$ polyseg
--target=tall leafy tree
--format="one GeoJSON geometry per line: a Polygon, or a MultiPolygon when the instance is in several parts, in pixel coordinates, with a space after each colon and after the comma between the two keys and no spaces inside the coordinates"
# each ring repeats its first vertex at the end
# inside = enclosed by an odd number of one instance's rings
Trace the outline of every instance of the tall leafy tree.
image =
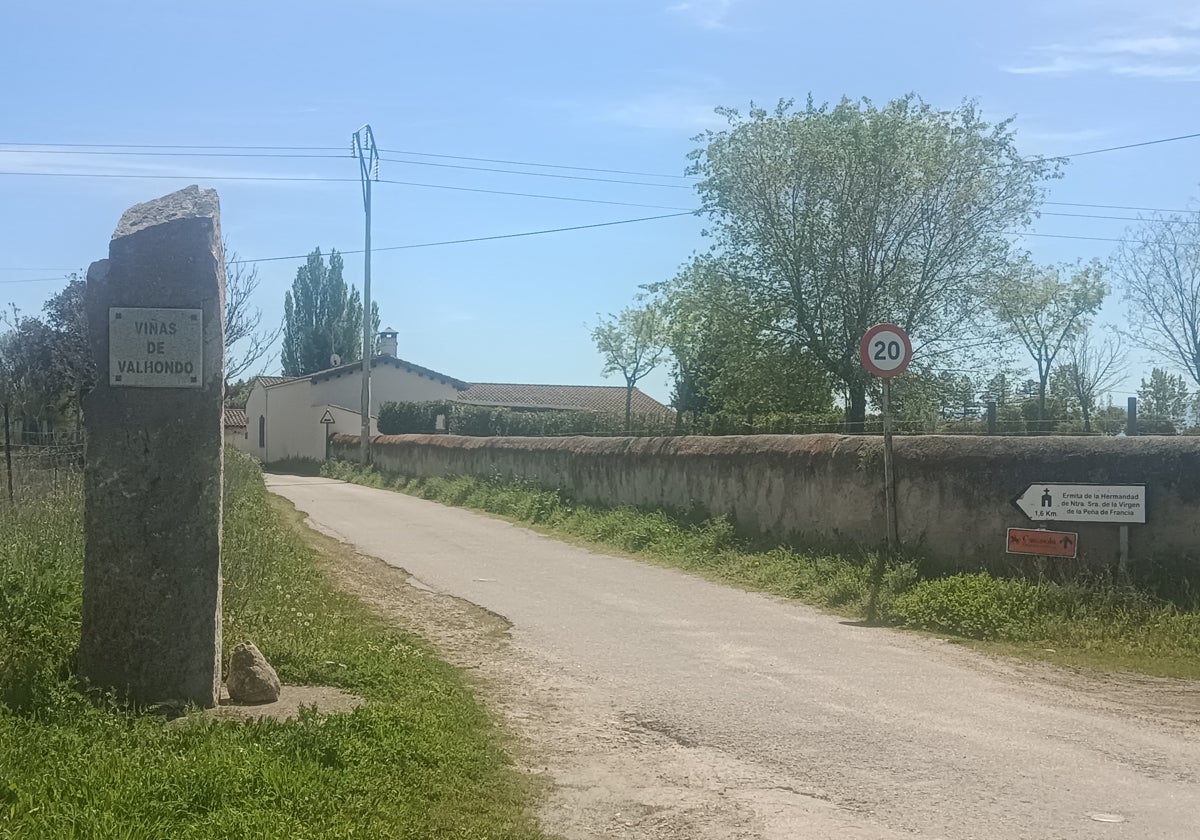
{"type": "Polygon", "coordinates": [[[981,291],[996,267],[1008,261],[1011,245],[1007,233],[1027,224],[1042,195],[1041,182],[1058,174],[1055,161],[1020,158],[1009,121],[989,125],[972,102],[950,111],[939,111],[910,94],[878,108],[868,100],[843,100],[835,106],[782,102],[773,112],[753,106],[745,117],[734,109],[720,109],[730,126],[698,136],[689,172],[701,178],[697,186],[724,281],[743,290],[750,304],[743,317],[802,346],[847,395],[849,427],[861,430],[866,409],[868,377],[858,360],[858,342],[872,324],[892,320],[908,330],[925,360],[961,349],[981,308],[981,291]]]}
{"type": "Polygon", "coordinates": [[[617,315],[610,315],[599,322],[592,332],[593,341],[604,360],[603,375],[620,372],[625,381],[626,389],[625,421],[627,430],[632,426],[632,396],[636,383],[655,370],[667,354],[665,325],[661,314],[655,306],[648,305],[640,308],[627,308],[617,315]]]}
{"type": "Polygon", "coordinates": [[[51,329],[37,318],[21,317],[15,312],[9,330],[0,337],[0,401],[8,415],[22,419],[26,436],[33,431],[32,427],[42,432],[46,431],[46,423],[52,423],[63,407],[64,381],[55,361],[55,337],[51,329]]]}
{"type": "Polygon", "coordinates": [[[53,362],[65,392],[65,399],[78,427],[82,422],[82,398],[93,387],[95,380],[95,366],[89,345],[86,313],[84,302],[86,282],[73,273],[67,287],[49,299],[43,309],[54,340],[52,355],[53,362]]]}
{"type": "Polygon", "coordinates": [[[1108,292],[1101,265],[1095,261],[1087,265],[1040,267],[1024,262],[1016,263],[994,282],[989,297],[991,310],[1003,329],[1021,344],[1035,363],[1037,375],[1038,420],[1046,421],[1047,386],[1059,352],[1087,330],[1091,317],[1099,308],[1108,292]]]}
{"type": "Polygon", "coordinates": [[[666,319],[667,342],[672,353],[676,408],[682,413],[723,413],[751,416],[773,413],[825,413],[832,408],[832,388],[827,374],[814,362],[804,346],[777,331],[762,329],[745,314],[749,305],[742,290],[724,283],[710,258],[696,258],[672,280],[647,287],[655,294],[666,319]]]}
{"type": "Polygon", "coordinates": [[[1150,216],[1123,241],[1114,259],[1114,271],[1128,304],[1131,331],[1138,344],[1152,351],[1165,361],[1183,370],[1200,386],[1200,213],[1176,214],[1157,213],[1150,216]]]}
{"type": "MultiPolygon", "coordinates": [[[[348,285],[343,278],[343,259],[336,250],[331,251],[327,265],[319,247],[309,254],[305,265],[298,269],[291,290],[285,293],[282,356],[283,375],[298,376],[329,368],[332,355],[337,355],[344,364],[362,359],[362,302],[358,290],[348,285]]],[[[374,332],[378,332],[378,309],[373,305],[374,332]]]]}
{"type": "Polygon", "coordinates": [[[1149,380],[1143,379],[1137,392],[1139,415],[1147,419],[1167,420],[1176,427],[1182,426],[1186,421],[1188,410],[1188,390],[1183,377],[1156,367],[1152,369],[1149,380]]]}

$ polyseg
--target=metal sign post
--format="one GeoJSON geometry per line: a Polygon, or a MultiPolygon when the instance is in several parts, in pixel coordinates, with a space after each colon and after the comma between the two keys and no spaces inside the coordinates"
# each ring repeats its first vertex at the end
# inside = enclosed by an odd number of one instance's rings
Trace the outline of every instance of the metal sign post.
{"type": "Polygon", "coordinates": [[[898,530],[895,491],[892,422],[890,404],[890,378],[883,378],[882,383],[882,417],[883,425],[885,501],[887,526],[887,539],[889,551],[895,551],[898,545],[898,530]]]}
{"type": "MultiPolygon", "coordinates": [[[[911,362],[912,348],[908,334],[900,327],[893,324],[880,324],[867,331],[860,343],[860,361],[869,373],[882,379],[882,401],[884,488],[887,536],[887,556],[893,556],[899,547],[898,522],[896,501],[891,408],[891,379],[903,373],[911,362]]],[[[877,603],[885,569],[885,556],[881,553],[875,560],[866,611],[866,621],[873,623],[877,616],[877,603]]]]}
{"type": "Polygon", "coordinates": [[[331,425],[335,423],[335,419],[328,407],[324,412],[319,422],[324,425],[325,431],[325,460],[328,461],[330,453],[330,431],[331,425]]]}
{"type": "Polygon", "coordinates": [[[885,503],[887,524],[887,541],[889,552],[895,551],[898,546],[898,520],[896,507],[890,384],[891,378],[898,376],[906,370],[912,360],[912,345],[909,337],[904,329],[894,324],[880,324],[867,331],[860,343],[860,360],[868,372],[882,379],[882,402],[881,406],[883,427],[885,503]]]}

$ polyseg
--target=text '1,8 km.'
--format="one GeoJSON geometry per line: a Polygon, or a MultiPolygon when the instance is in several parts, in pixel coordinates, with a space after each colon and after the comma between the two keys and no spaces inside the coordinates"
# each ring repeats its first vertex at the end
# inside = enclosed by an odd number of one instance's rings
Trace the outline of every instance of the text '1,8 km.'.
{"type": "Polygon", "coordinates": [[[109,309],[109,385],[119,387],[176,388],[201,388],[203,376],[203,318],[201,309],[182,309],[114,307],[109,309]]]}

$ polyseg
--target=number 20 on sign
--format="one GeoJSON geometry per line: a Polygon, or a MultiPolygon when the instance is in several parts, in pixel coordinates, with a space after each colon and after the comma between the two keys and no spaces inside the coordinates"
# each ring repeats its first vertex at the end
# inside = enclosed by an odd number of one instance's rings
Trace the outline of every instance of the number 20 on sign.
{"type": "Polygon", "coordinates": [[[880,378],[890,378],[900,375],[907,369],[912,358],[912,347],[910,339],[906,331],[897,325],[884,323],[874,326],[865,334],[860,344],[860,358],[867,371],[880,378]]]}

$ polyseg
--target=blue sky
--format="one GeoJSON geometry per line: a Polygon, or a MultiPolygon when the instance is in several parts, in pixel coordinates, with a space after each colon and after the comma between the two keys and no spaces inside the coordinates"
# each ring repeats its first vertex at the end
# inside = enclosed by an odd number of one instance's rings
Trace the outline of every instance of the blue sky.
{"type": "MultiPolygon", "coordinates": [[[[993,3],[910,2],[802,3],[781,0],[400,0],[368,2],[42,3],[9,0],[0,11],[2,104],[0,143],[173,144],[337,147],[346,157],[289,159],[59,154],[1,151],[0,172],[168,175],[160,180],[0,175],[0,222],[5,233],[0,295],[31,313],[62,284],[54,278],[104,256],[111,231],[126,206],[195,182],[220,190],[225,234],[243,258],[362,248],[362,207],[358,183],[225,182],[216,176],[357,177],[348,136],[367,121],[384,149],[681,175],[696,132],[719,124],[711,108],[803,96],[889,98],[911,91],[945,108],[973,96],[995,118],[1014,115],[1024,153],[1060,154],[1200,131],[1200,2],[1089,0],[993,3]]],[[[686,217],[556,235],[374,254],[373,285],[385,324],[399,329],[401,356],[468,381],[604,383],[587,331],[598,315],[628,304],[639,285],[667,278],[704,242],[700,219],[686,217]]],[[[400,245],[639,218],[668,210],[381,184],[375,190],[374,246],[400,245]]],[[[1052,188],[1053,201],[1184,209],[1200,194],[1200,140],[1080,158],[1052,188]]],[[[697,200],[682,178],[597,175],[658,183],[648,187],[383,162],[381,177],[425,184],[535,193],[664,207],[692,207],[697,200]]],[[[1122,236],[1126,221],[1045,215],[1032,228],[1040,233],[1110,238],[1122,236]]],[[[1024,242],[1039,260],[1107,257],[1113,243],[1030,237],[1024,242]]],[[[262,262],[259,305],[276,322],[297,262],[262,262]]],[[[1123,308],[1115,297],[1104,307],[1101,323],[1120,323],[1123,308]]],[[[1047,210],[1131,217],[1128,211],[1055,207],[1047,210]]],[[[666,399],[667,377],[655,375],[643,387],[666,399]]],[[[346,278],[360,283],[362,259],[349,255],[346,278]]],[[[1134,391],[1145,360],[1138,359],[1121,391],[1134,391]]],[[[406,156],[434,164],[455,160],[406,156]]]]}

